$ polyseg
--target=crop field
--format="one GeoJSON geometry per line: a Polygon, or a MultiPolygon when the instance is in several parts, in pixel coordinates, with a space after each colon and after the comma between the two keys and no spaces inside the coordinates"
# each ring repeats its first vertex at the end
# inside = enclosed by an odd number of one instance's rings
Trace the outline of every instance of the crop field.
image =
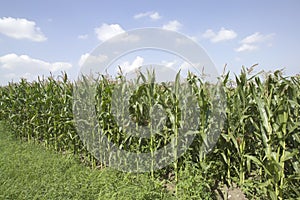
{"type": "MultiPolygon", "coordinates": [[[[222,89],[226,103],[225,111],[217,114],[225,119],[220,135],[213,148],[208,152],[204,154],[203,145],[209,127],[214,127],[217,122],[208,114],[217,105],[212,99],[214,92],[214,86],[206,83],[202,79],[191,74],[187,78],[187,82],[191,88],[191,92],[198,101],[194,102],[200,110],[197,120],[197,130],[194,134],[194,139],[185,153],[175,161],[158,170],[153,167],[150,171],[145,173],[149,178],[160,182],[164,185],[167,192],[179,199],[209,199],[226,198],[231,191],[239,192],[248,199],[298,199],[300,195],[300,76],[285,77],[280,71],[263,75],[252,75],[243,68],[239,74],[231,81],[229,72],[220,77],[222,89]]],[[[99,170],[106,168],[110,161],[106,157],[99,160],[90,153],[93,147],[86,145],[81,139],[76,130],[75,123],[84,130],[85,123],[92,123],[96,121],[88,118],[82,122],[75,122],[74,112],[79,108],[83,109],[84,104],[74,99],[74,90],[80,88],[80,84],[84,84],[88,77],[83,77],[82,82],[71,82],[66,73],[58,77],[51,77],[33,82],[29,82],[24,79],[17,83],[10,83],[6,86],[0,87],[0,121],[5,121],[14,134],[15,138],[36,143],[59,152],[71,152],[79,158],[83,165],[99,170]]],[[[94,98],[98,127],[109,141],[115,144],[121,149],[128,152],[145,153],[149,152],[152,154],[159,149],[168,144],[173,136],[178,137],[178,129],[182,123],[182,117],[187,111],[181,108],[177,98],[171,89],[181,87],[178,79],[173,83],[155,84],[148,80],[152,77],[140,74],[139,80],[141,84],[132,91],[127,110],[133,123],[138,126],[151,126],[151,108],[157,106],[167,111],[167,118],[160,131],[149,138],[140,138],[128,133],[124,127],[120,128],[114,118],[112,107],[115,91],[124,89],[120,82],[125,79],[122,75],[113,80],[103,76],[97,77],[95,88],[96,92],[94,98]]],[[[77,93],[84,95],[84,90],[77,93]]]]}

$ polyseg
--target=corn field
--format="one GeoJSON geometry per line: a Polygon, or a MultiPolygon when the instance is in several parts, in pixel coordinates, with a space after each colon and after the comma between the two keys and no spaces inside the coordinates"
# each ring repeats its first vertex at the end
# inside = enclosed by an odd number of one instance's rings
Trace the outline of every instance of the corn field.
{"type": "MultiPolygon", "coordinates": [[[[213,120],[209,120],[208,114],[214,105],[211,99],[212,93],[207,83],[203,82],[200,78],[190,74],[187,79],[197,100],[197,104],[200,109],[197,132],[194,139],[187,152],[175,162],[166,167],[170,171],[175,171],[175,181],[178,181],[178,170],[186,167],[188,162],[198,166],[199,170],[209,180],[229,185],[236,184],[243,189],[250,199],[297,199],[300,195],[300,76],[284,77],[279,70],[262,78],[258,75],[251,75],[243,68],[240,75],[236,75],[234,80],[230,80],[228,73],[220,77],[226,99],[225,123],[215,147],[204,156],[201,149],[208,124],[214,124],[213,120]]],[[[18,83],[10,83],[6,86],[0,87],[0,120],[5,121],[17,138],[40,143],[59,152],[70,151],[79,156],[82,161],[94,167],[101,165],[90,153],[89,149],[80,138],[76,132],[73,108],[74,98],[73,91],[78,85],[68,79],[67,74],[63,74],[58,77],[51,77],[33,82],[29,82],[23,79],[18,83]]],[[[101,76],[97,78],[95,101],[98,121],[101,129],[109,140],[124,150],[134,152],[154,152],[169,142],[172,135],[176,134],[177,128],[180,124],[182,111],[170,89],[175,84],[171,83],[159,84],[146,84],[147,77],[140,75],[143,83],[134,92],[129,101],[128,108],[132,121],[138,125],[148,125],[151,107],[158,105],[168,111],[167,119],[160,133],[155,134],[148,139],[142,139],[128,134],[117,126],[112,115],[111,105],[114,91],[120,89],[119,83],[124,77],[120,76],[113,80],[101,76]]],[[[151,177],[159,176],[163,172],[151,170],[151,177]]],[[[89,77],[83,77],[82,84],[89,77]]],[[[213,189],[214,185],[208,185],[213,189]]]]}

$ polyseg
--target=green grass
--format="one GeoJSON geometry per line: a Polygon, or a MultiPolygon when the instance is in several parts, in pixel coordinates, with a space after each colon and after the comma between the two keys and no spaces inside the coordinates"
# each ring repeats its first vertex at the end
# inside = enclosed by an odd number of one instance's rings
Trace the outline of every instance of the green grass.
{"type": "Polygon", "coordinates": [[[100,169],[102,170],[91,169],[79,163],[78,159],[75,159],[73,155],[69,154],[62,155],[51,150],[46,149],[40,145],[20,141],[14,139],[3,123],[0,124],[0,199],[93,199],[168,199],[172,196],[166,192],[160,184],[150,180],[147,175],[139,174],[138,176],[133,174],[127,174],[109,169],[100,169]]]}

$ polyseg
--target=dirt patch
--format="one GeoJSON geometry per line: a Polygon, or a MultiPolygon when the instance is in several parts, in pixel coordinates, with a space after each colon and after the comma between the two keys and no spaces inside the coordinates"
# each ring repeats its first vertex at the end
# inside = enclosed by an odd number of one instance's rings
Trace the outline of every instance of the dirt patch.
{"type": "Polygon", "coordinates": [[[242,190],[235,185],[232,186],[234,187],[229,188],[225,185],[220,189],[218,189],[215,191],[217,195],[217,199],[220,200],[248,200],[242,190]]]}

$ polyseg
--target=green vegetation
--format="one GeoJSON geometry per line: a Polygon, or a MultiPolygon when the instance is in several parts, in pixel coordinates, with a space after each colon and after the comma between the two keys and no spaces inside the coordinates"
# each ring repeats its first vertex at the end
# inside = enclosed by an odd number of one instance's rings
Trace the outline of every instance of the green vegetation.
{"type": "MultiPolygon", "coordinates": [[[[160,170],[152,170],[148,173],[140,174],[135,177],[148,177],[142,179],[145,183],[140,182],[140,187],[146,187],[147,194],[155,191],[153,195],[167,195],[151,183],[162,185],[178,199],[216,199],[216,191],[226,187],[230,188],[235,186],[242,190],[249,199],[294,199],[300,196],[300,88],[300,76],[284,77],[280,71],[268,75],[263,79],[256,75],[249,77],[247,71],[243,69],[240,75],[235,77],[235,82],[229,81],[229,74],[222,75],[221,79],[227,105],[224,113],[217,113],[218,117],[226,116],[225,123],[218,141],[212,151],[204,156],[202,146],[209,127],[214,127],[217,122],[209,113],[218,105],[212,101],[216,91],[214,86],[206,83],[198,77],[190,74],[187,80],[192,89],[192,93],[197,99],[197,104],[201,111],[198,118],[198,130],[195,134],[195,139],[188,150],[180,159],[160,170]]],[[[6,121],[14,136],[22,140],[26,139],[31,143],[41,143],[47,148],[62,152],[70,152],[82,162],[94,168],[101,168],[98,173],[105,173],[106,169],[103,163],[98,162],[86,149],[93,150],[91,146],[85,146],[76,133],[72,106],[73,102],[73,91],[83,85],[87,88],[97,90],[94,100],[100,130],[104,132],[106,137],[122,149],[133,152],[152,152],[169,143],[171,136],[177,134],[182,122],[181,118],[185,113],[180,104],[177,91],[181,86],[177,78],[174,83],[154,84],[151,74],[147,77],[141,74],[136,83],[140,85],[136,90],[129,85],[121,84],[125,77],[119,76],[114,80],[110,80],[102,76],[92,85],[88,85],[88,76],[75,84],[69,81],[66,74],[56,79],[52,77],[32,83],[23,80],[19,83],[12,83],[7,86],[0,88],[0,120],[6,121]],[[138,125],[145,125],[151,128],[150,116],[152,107],[159,106],[167,110],[167,120],[160,132],[154,135],[149,139],[143,140],[129,134],[124,127],[119,128],[113,118],[111,105],[114,91],[125,90],[133,91],[128,108],[134,122],[138,125]]],[[[116,195],[123,191],[134,191],[128,185],[125,190],[122,186],[113,190],[116,195]]],[[[79,123],[83,130],[87,123],[96,123],[87,116],[86,121],[79,123]]],[[[75,106],[79,111],[87,105],[75,101],[75,106]]],[[[99,178],[97,187],[106,187],[106,182],[99,178]]],[[[77,95],[85,95],[86,90],[79,90],[77,95]]],[[[113,179],[118,184],[123,184],[122,180],[113,179]]],[[[137,199],[147,199],[147,196],[138,196],[137,199]]],[[[132,177],[130,173],[124,173],[125,177],[132,177]]],[[[130,192],[123,195],[131,199],[130,192]]],[[[111,175],[116,176],[121,173],[115,172],[111,175]]],[[[83,179],[78,182],[87,181],[83,179]]],[[[156,198],[167,198],[160,196],[156,198]]]]}
{"type": "Polygon", "coordinates": [[[167,199],[172,196],[166,193],[161,184],[150,180],[147,175],[141,175],[127,174],[106,168],[101,170],[91,169],[83,165],[72,154],[64,152],[64,155],[47,150],[39,145],[22,141],[15,140],[2,122],[0,128],[0,199],[48,199],[140,199],[167,199]]]}

